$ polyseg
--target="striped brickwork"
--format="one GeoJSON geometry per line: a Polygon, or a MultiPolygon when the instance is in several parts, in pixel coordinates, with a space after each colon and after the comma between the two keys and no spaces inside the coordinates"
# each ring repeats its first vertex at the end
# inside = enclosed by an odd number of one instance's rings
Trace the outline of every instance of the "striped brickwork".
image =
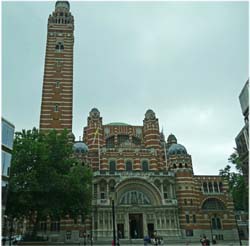
{"type": "Polygon", "coordinates": [[[141,171],[143,161],[148,162],[148,169],[157,171],[166,169],[164,150],[160,143],[160,136],[158,119],[148,120],[144,118],[143,126],[135,126],[124,124],[115,123],[104,125],[102,124],[102,120],[97,109],[92,109],[88,118],[88,124],[84,129],[84,136],[83,141],[88,145],[89,151],[88,157],[93,170],[109,170],[109,163],[113,160],[116,164],[116,171],[126,171],[126,162],[131,161],[133,171],[141,171]],[[126,139],[122,142],[121,138],[126,139]],[[99,151],[100,153],[100,159],[99,156],[99,151]]]}
{"type": "Polygon", "coordinates": [[[69,8],[56,7],[54,12],[50,16],[48,20],[47,39],[44,72],[41,109],[40,120],[40,129],[42,130],[55,129],[59,131],[65,129],[72,131],[72,108],[73,86],[73,56],[74,34],[74,21],[73,17],[69,11],[69,8]]]}

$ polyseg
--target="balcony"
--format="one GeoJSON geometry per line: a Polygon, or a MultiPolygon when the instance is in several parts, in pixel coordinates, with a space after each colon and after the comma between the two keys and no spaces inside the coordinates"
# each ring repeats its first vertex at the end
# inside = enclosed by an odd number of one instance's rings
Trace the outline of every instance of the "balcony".
{"type": "Polygon", "coordinates": [[[164,176],[173,177],[175,176],[174,172],[160,171],[143,171],[139,170],[129,171],[118,171],[112,172],[108,170],[99,170],[101,171],[97,171],[93,172],[93,176],[95,177],[100,176],[112,176],[129,177],[141,177],[158,176],[164,176]]]}

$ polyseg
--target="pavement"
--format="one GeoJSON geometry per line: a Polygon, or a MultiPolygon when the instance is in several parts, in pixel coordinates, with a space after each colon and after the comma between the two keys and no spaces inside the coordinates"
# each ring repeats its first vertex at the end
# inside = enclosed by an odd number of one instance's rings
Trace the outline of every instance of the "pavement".
{"type": "MultiPolygon", "coordinates": [[[[188,243],[184,242],[180,243],[172,243],[163,242],[165,243],[158,246],[201,246],[201,243],[197,242],[198,243],[188,243]]],[[[211,246],[240,246],[240,245],[239,241],[235,242],[221,241],[214,245],[212,244],[209,245],[211,246]]],[[[66,244],[60,243],[62,244],[45,244],[48,246],[60,246],[64,245],[71,246],[84,246],[84,244],[66,244]]],[[[135,246],[144,245],[143,242],[140,244],[120,244],[120,246],[135,246]]],[[[249,246],[249,242],[247,241],[242,241],[242,246],[249,246]]],[[[93,246],[101,245],[108,246],[112,246],[112,244],[97,244],[93,243],[93,246]]],[[[33,244],[35,245],[27,244],[26,245],[33,246],[37,246],[40,244],[33,244]]],[[[148,244],[148,246],[153,246],[152,244],[148,244]]],[[[5,246],[9,246],[9,244],[5,244],[5,246]]],[[[90,244],[85,245],[88,246],[90,246],[90,244]]],[[[15,245],[10,245],[13,246],[15,245]]]]}

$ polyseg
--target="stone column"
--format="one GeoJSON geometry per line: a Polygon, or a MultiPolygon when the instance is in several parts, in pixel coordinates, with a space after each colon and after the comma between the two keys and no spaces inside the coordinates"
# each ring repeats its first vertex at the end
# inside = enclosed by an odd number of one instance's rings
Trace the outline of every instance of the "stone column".
{"type": "Polygon", "coordinates": [[[101,199],[100,198],[100,185],[98,181],[97,186],[97,200],[101,199]]]}
{"type": "Polygon", "coordinates": [[[100,221],[99,222],[100,218],[100,212],[98,209],[97,216],[97,227],[98,237],[99,235],[100,221]]]}
{"type": "Polygon", "coordinates": [[[173,200],[175,196],[174,195],[174,191],[173,184],[170,184],[171,192],[171,197],[173,200]]]}
{"type": "Polygon", "coordinates": [[[128,213],[123,214],[125,215],[125,223],[124,227],[125,231],[124,233],[124,237],[128,239],[130,238],[129,231],[130,227],[129,229],[129,217],[128,213]]]}
{"type": "Polygon", "coordinates": [[[110,200],[108,199],[110,199],[109,194],[109,182],[107,180],[106,191],[106,199],[110,200]]]}
{"type": "Polygon", "coordinates": [[[143,213],[143,233],[144,235],[142,236],[146,236],[148,234],[147,229],[147,213],[143,213]]]}

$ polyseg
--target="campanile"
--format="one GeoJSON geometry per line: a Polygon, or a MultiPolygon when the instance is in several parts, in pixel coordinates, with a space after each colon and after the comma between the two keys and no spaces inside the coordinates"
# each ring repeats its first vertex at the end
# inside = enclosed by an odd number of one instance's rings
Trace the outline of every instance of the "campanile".
{"type": "Polygon", "coordinates": [[[47,38],[43,84],[41,109],[40,120],[40,130],[56,129],[58,131],[65,129],[67,129],[72,133],[72,110],[73,88],[73,56],[74,34],[74,19],[70,12],[70,5],[68,1],[57,1],[55,5],[55,9],[48,19],[47,38]]]}

